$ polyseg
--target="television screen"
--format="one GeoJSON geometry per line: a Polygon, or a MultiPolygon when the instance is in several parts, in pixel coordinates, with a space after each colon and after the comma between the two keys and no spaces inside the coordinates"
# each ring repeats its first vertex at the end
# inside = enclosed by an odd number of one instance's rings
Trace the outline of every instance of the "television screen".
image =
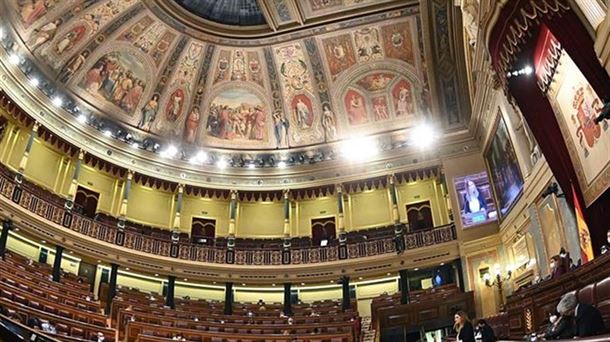
{"type": "Polygon", "coordinates": [[[510,139],[506,124],[500,114],[500,118],[496,130],[489,147],[485,153],[485,158],[490,174],[491,182],[493,186],[499,209],[499,214],[500,218],[506,217],[515,202],[520,195],[523,188],[524,184],[517,158],[513,145],[510,139]]]}
{"type": "Polygon", "coordinates": [[[487,173],[483,171],[475,174],[454,178],[454,183],[460,208],[460,216],[463,228],[466,228],[481,224],[487,223],[497,219],[497,211],[487,173]]]}

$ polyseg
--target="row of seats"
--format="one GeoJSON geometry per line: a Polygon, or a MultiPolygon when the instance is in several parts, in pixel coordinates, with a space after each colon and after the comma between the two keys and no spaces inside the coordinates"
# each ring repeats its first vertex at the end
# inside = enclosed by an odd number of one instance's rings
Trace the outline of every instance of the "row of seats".
{"type": "Polygon", "coordinates": [[[48,268],[43,264],[31,261],[12,253],[6,253],[5,260],[0,261],[0,269],[2,273],[0,280],[0,304],[10,312],[12,317],[22,323],[36,319],[46,321],[56,328],[56,337],[64,341],[87,340],[101,332],[106,336],[106,341],[115,341],[116,331],[107,327],[107,319],[101,312],[99,302],[91,300],[92,295],[88,290],[88,285],[83,285],[73,279],[62,279],[61,283],[54,282],[49,278],[50,272],[44,273],[48,268]]]}

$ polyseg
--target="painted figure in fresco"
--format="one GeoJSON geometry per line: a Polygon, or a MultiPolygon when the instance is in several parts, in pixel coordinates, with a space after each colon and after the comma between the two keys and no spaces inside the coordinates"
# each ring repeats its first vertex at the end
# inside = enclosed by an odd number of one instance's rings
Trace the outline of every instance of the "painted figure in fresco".
{"type": "Polygon", "coordinates": [[[194,106],[187,117],[186,122],[185,120],[184,140],[190,143],[194,143],[195,141],[197,129],[199,125],[200,119],[200,111],[198,106],[194,106]]]}
{"type": "Polygon", "coordinates": [[[20,1],[19,9],[20,15],[25,27],[30,26],[39,19],[46,14],[48,10],[54,6],[58,2],[55,0],[24,0],[20,1]]]}
{"type": "Polygon", "coordinates": [[[331,110],[329,104],[324,104],[323,106],[322,121],[322,125],[325,131],[326,140],[335,140],[337,137],[337,133],[335,115],[331,110]]]}
{"type": "Polygon", "coordinates": [[[299,98],[295,106],[295,109],[297,121],[299,128],[304,129],[310,128],[310,124],[309,124],[312,120],[311,116],[312,114],[309,109],[307,105],[303,102],[303,100],[299,98]]]}
{"type": "Polygon", "coordinates": [[[227,58],[223,56],[219,59],[218,64],[218,68],[219,72],[216,78],[215,82],[221,81],[225,79],[226,75],[226,71],[228,70],[229,66],[229,62],[227,58]]]}
{"type": "Polygon", "coordinates": [[[236,50],[234,56],[232,73],[231,78],[231,80],[246,80],[246,65],[244,53],[240,50],[236,50]]]}
{"type": "Polygon", "coordinates": [[[85,81],[85,88],[90,94],[96,95],[101,85],[102,79],[102,74],[103,66],[104,65],[100,64],[95,66],[86,74],[85,81]]]}
{"type": "Polygon", "coordinates": [[[350,124],[360,124],[365,123],[368,121],[366,109],[362,97],[357,94],[353,93],[350,98],[348,108],[348,116],[350,124]]]}
{"type": "Polygon", "coordinates": [[[274,128],[274,134],[276,139],[277,147],[281,147],[288,146],[288,136],[289,122],[281,112],[277,112],[273,114],[274,128]]]}
{"type": "Polygon", "coordinates": [[[144,83],[140,80],[136,80],[134,86],[126,94],[123,98],[121,102],[120,107],[128,112],[132,112],[135,108],[139,102],[144,90],[144,83]]]}
{"type": "Polygon", "coordinates": [[[181,113],[184,99],[184,94],[181,89],[177,89],[174,93],[171,94],[166,110],[166,116],[168,121],[173,122],[177,120],[181,113]]]}
{"type": "Polygon", "coordinates": [[[78,55],[71,58],[62,72],[60,73],[59,78],[60,81],[65,83],[84,65],[86,60],[89,55],[89,51],[85,50],[78,55]]]}
{"type": "Polygon", "coordinates": [[[76,43],[85,35],[86,29],[84,25],[80,25],[75,27],[66,34],[56,45],[55,49],[58,55],[60,55],[64,52],[69,50],[73,48],[76,43]]]}
{"type": "Polygon", "coordinates": [[[254,137],[252,137],[256,140],[264,140],[265,136],[265,125],[266,119],[265,114],[261,106],[256,106],[253,114],[254,118],[254,137]]]}
{"type": "Polygon", "coordinates": [[[398,100],[396,106],[396,115],[398,116],[405,115],[409,114],[413,112],[413,108],[411,100],[411,93],[409,88],[402,86],[398,94],[398,100]]]}
{"type": "Polygon", "coordinates": [[[141,119],[137,127],[146,131],[150,131],[152,123],[154,122],[158,109],[159,103],[158,105],[159,98],[159,94],[154,94],[148,103],[142,108],[141,113],[142,114],[141,119]]]}
{"type": "Polygon", "coordinates": [[[34,51],[42,45],[54,38],[56,34],[59,27],[63,22],[61,19],[57,19],[52,21],[33,31],[33,34],[28,43],[29,46],[32,52],[34,51]]]}
{"type": "Polygon", "coordinates": [[[385,99],[382,97],[378,97],[373,100],[373,102],[374,112],[376,121],[388,119],[390,117],[389,116],[385,99]]]}

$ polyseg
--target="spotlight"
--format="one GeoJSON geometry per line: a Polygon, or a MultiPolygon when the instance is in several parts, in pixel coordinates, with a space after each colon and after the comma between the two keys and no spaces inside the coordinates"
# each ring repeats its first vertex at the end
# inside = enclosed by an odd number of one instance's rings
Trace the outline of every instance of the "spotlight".
{"type": "Polygon", "coordinates": [[[172,158],[178,153],[178,149],[175,146],[171,145],[168,148],[161,152],[161,156],[165,158],[172,158]]]}
{"type": "Polygon", "coordinates": [[[216,164],[216,166],[220,169],[224,169],[226,168],[228,164],[226,160],[221,158],[216,164]]]}
{"type": "Polygon", "coordinates": [[[426,148],[430,147],[436,138],[434,130],[430,125],[426,124],[422,124],[412,130],[411,140],[412,144],[420,148],[426,148]]]}
{"type": "Polygon", "coordinates": [[[207,154],[203,151],[199,151],[199,152],[190,158],[189,161],[192,164],[203,164],[208,158],[207,154]]]}
{"type": "Polygon", "coordinates": [[[256,167],[255,163],[254,162],[250,162],[248,165],[248,168],[251,169],[255,169],[256,167]]]}
{"type": "Polygon", "coordinates": [[[108,137],[112,137],[112,132],[110,130],[106,130],[103,132],[104,136],[108,137]]]}
{"type": "Polygon", "coordinates": [[[18,54],[14,53],[9,56],[9,62],[14,65],[20,64],[21,58],[18,54]]]}
{"type": "Polygon", "coordinates": [[[77,121],[82,124],[85,124],[87,121],[87,119],[86,115],[82,114],[77,117],[77,121]]]}
{"type": "Polygon", "coordinates": [[[378,149],[377,142],[373,138],[367,137],[362,137],[358,138],[353,138],[343,142],[340,149],[343,156],[347,159],[353,161],[364,161],[368,160],[378,154],[378,149]]]}
{"type": "Polygon", "coordinates": [[[288,164],[284,161],[280,161],[279,163],[278,161],[278,165],[277,163],[278,168],[282,169],[286,167],[287,165],[288,164]]]}
{"type": "Polygon", "coordinates": [[[138,149],[139,148],[139,144],[138,143],[134,141],[130,146],[135,149],[138,149]]]}
{"type": "Polygon", "coordinates": [[[35,77],[34,77],[30,79],[30,84],[35,87],[39,87],[38,86],[40,83],[39,79],[35,77]]]}
{"type": "Polygon", "coordinates": [[[53,96],[52,102],[55,106],[60,107],[63,105],[63,101],[61,97],[57,96],[55,96],[54,98],[53,96]]]}
{"type": "Polygon", "coordinates": [[[530,65],[526,66],[523,70],[525,75],[530,75],[531,73],[532,75],[533,69],[530,65]]]}

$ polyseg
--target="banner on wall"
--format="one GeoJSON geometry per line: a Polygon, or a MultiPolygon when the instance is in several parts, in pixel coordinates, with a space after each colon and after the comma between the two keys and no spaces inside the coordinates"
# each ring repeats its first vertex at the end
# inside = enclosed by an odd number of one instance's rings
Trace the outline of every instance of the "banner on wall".
{"type": "Polygon", "coordinates": [[[454,177],[454,183],[455,189],[460,207],[460,216],[463,228],[467,228],[497,220],[497,211],[488,177],[486,171],[481,172],[461,177],[454,177]]]}
{"type": "Polygon", "coordinates": [[[583,196],[585,206],[591,205],[610,185],[610,125],[605,121],[598,125],[594,121],[601,111],[603,104],[585,77],[565,50],[561,50],[560,56],[547,95],[555,113],[563,138],[566,143],[583,196]]]}
{"type": "Polygon", "coordinates": [[[583,264],[593,259],[594,257],[588,225],[584,219],[582,208],[575,189],[572,183],[571,190],[573,195],[573,199],[575,208],[575,214],[577,223],[577,227],[579,236],[579,241],[581,253],[581,260],[583,264]]]}

